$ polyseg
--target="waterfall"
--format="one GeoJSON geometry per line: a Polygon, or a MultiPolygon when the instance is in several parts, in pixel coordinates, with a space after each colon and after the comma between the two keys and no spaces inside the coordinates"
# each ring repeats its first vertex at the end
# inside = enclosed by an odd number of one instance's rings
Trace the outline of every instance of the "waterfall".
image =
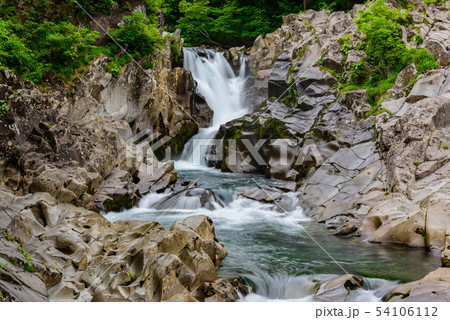
{"type": "Polygon", "coordinates": [[[203,128],[186,144],[180,159],[176,164],[178,170],[186,167],[191,168],[194,166],[205,165],[204,153],[206,153],[208,142],[215,137],[220,125],[244,115],[248,112],[248,108],[245,102],[245,88],[247,79],[245,58],[241,55],[240,68],[238,74],[236,75],[222,52],[217,52],[207,49],[201,49],[201,56],[199,50],[195,48],[184,48],[184,68],[191,71],[194,79],[197,83],[197,90],[204,96],[207,103],[214,112],[211,128],[203,128]],[[201,143],[197,142],[202,139],[201,143]]]}

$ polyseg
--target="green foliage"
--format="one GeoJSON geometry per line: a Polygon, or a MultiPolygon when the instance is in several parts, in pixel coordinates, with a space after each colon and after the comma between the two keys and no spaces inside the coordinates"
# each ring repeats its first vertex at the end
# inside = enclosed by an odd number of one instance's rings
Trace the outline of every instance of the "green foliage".
{"type": "Polygon", "coordinates": [[[167,1],[163,0],[145,0],[146,5],[147,15],[149,16],[153,23],[156,22],[157,18],[156,17],[156,13],[163,11],[165,14],[167,10],[165,6],[167,1]]]}
{"type": "Polygon", "coordinates": [[[172,62],[174,66],[180,66],[180,68],[183,64],[183,61],[181,52],[177,44],[176,43],[172,43],[170,47],[171,47],[172,58],[172,62]]]}
{"type": "Polygon", "coordinates": [[[113,60],[106,66],[106,70],[112,74],[115,78],[117,78],[121,70],[121,66],[119,62],[117,60],[113,60]]]}
{"type": "MultiPolygon", "coordinates": [[[[114,75],[118,75],[122,66],[130,59],[121,55],[117,56],[118,46],[114,43],[110,42],[104,47],[93,46],[98,37],[98,33],[90,30],[86,23],[90,21],[83,10],[77,5],[79,4],[90,14],[110,14],[116,10],[127,10],[131,7],[127,0],[101,0],[97,1],[79,0],[23,0],[19,6],[15,0],[1,0],[0,5],[0,65],[13,70],[25,79],[38,83],[58,78],[67,82],[73,81],[82,76],[92,61],[100,54],[104,54],[114,61],[107,67],[114,75]]],[[[164,4],[164,0],[146,0],[148,18],[144,13],[136,12],[125,18],[118,28],[110,30],[121,45],[127,48],[134,58],[139,58],[154,53],[160,42],[161,38],[157,25],[157,18],[156,14],[164,4]]]]}
{"type": "MultiPolygon", "coordinates": [[[[283,16],[293,13],[297,13],[305,9],[302,1],[285,0],[168,0],[165,18],[167,24],[181,29],[187,45],[201,45],[201,44],[226,46],[251,45],[257,36],[266,34],[281,26],[283,16]]],[[[324,8],[334,10],[351,9],[355,3],[363,2],[356,0],[323,0],[321,1],[307,1],[307,8],[319,10],[324,8]]]]}
{"type": "Polygon", "coordinates": [[[328,1],[320,1],[318,4],[319,8],[322,10],[327,10],[334,11],[337,5],[337,1],[330,2],[328,1]]]}
{"type": "Polygon", "coordinates": [[[0,18],[0,64],[12,69],[19,74],[25,79],[40,83],[46,76],[53,75],[60,76],[65,79],[70,78],[73,74],[75,69],[86,63],[86,55],[93,46],[94,41],[98,37],[98,33],[87,28],[83,27],[78,27],[67,22],[62,22],[56,23],[45,21],[38,23],[31,21],[27,21],[23,24],[17,23],[0,18]]]}
{"type": "MultiPolygon", "coordinates": [[[[0,115],[4,115],[5,114],[9,111],[9,107],[7,106],[6,101],[2,100],[0,100],[0,115]]],[[[8,234],[7,236],[9,236],[8,234]]]]}
{"type": "Polygon", "coordinates": [[[445,145],[441,146],[443,147],[443,149],[447,150],[448,149],[448,145],[443,144],[445,145]]]}
{"type": "Polygon", "coordinates": [[[412,37],[412,41],[416,42],[418,46],[419,45],[422,44],[424,40],[423,41],[423,37],[419,34],[417,34],[412,37]]]}
{"type": "Polygon", "coordinates": [[[110,32],[113,38],[126,48],[128,52],[137,57],[140,57],[153,54],[157,45],[162,39],[156,24],[151,22],[143,12],[134,12],[130,15],[125,17],[117,29],[111,29],[110,32]]]}
{"type": "Polygon", "coordinates": [[[238,36],[237,27],[240,21],[236,17],[241,11],[237,6],[237,2],[228,0],[220,7],[211,6],[209,0],[195,0],[191,1],[183,0],[179,4],[179,10],[182,15],[178,20],[177,28],[180,28],[185,36],[187,45],[199,45],[205,43],[209,44],[220,45],[220,41],[225,41],[228,39],[238,36]]]}
{"type": "Polygon", "coordinates": [[[106,65],[106,70],[111,73],[114,77],[118,77],[119,74],[122,68],[125,64],[131,60],[130,56],[126,54],[122,54],[118,59],[114,58],[114,57],[108,65],[106,65]]]}
{"type": "MultiPolygon", "coordinates": [[[[94,0],[96,1],[88,0],[75,0],[90,14],[98,13],[102,13],[108,15],[109,15],[112,9],[115,9],[119,7],[118,3],[116,1],[110,0],[94,0]]],[[[82,9],[77,6],[79,11],[83,14],[84,12],[82,9]]],[[[75,2],[71,0],[71,2],[75,3],[75,2]]]]}
{"type": "Polygon", "coordinates": [[[26,262],[24,266],[24,270],[31,272],[35,272],[35,270],[33,266],[30,263],[31,258],[29,256],[29,252],[22,247],[23,246],[18,245],[18,251],[22,253],[26,260],[26,262]]]}
{"type": "Polygon", "coordinates": [[[417,168],[420,164],[420,162],[419,161],[415,161],[414,164],[417,168]]]}
{"type": "MultiPolygon", "coordinates": [[[[408,17],[408,13],[395,8],[389,8],[383,0],[377,0],[368,11],[361,11],[359,17],[355,20],[358,28],[365,36],[361,45],[357,48],[365,51],[367,55],[361,62],[355,64],[350,73],[350,81],[340,86],[344,91],[362,88],[367,89],[369,101],[372,105],[376,105],[381,96],[392,86],[398,73],[410,64],[414,62],[419,73],[423,73],[438,66],[432,54],[425,49],[421,48],[406,48],[401,36],[402,32],[402,25],[406,26],[409,22],[408,17]]],[[[349,48],[347,39],[342,38],[340,42],[342,45],[342,51],[346,54],[349,48]]],[[[421,41],[418,37],[414,40],[421,41]]]]}
{"type": "Polygon", "coordinates": [[[401,25],[406,23],[406,13],[403,13],[396,9],[391,9],[386,5],[384,1],[379,0],[368,10],[362,12],[356,22],[359,31],[361,31],[365,34],[365,38],[359,49],[364,50],[367,54],[366,61],[373,66],[374,71],[371,75],[370,81],[375,82],[385,79],[388,74],[391,70],[400,71],[409,63],[409,55],[401,37],[401,25]]]}
{"type": "MultiPolygon", "coordinates": [[[[285,103],[295,108],[299,105],[298,104],[297,100],[298,94],[295,85],[291,85],[294,83],[294,79],[291,74],[288,84],[289,82],[289,86],[287,94],[284,98],[281,99],[281,102],[285,103]]],[[[294,69],[292,65],[290,69],[290,75],[294,70],[292,69],[294,69]]]]}
{"type": "Polygon", "coordinates": [[[425,4],[434,3],[438,5],[442,5],[446,3],[445,2],[449,1],[447,0],[424,0],[423,3],[425,4]]]}

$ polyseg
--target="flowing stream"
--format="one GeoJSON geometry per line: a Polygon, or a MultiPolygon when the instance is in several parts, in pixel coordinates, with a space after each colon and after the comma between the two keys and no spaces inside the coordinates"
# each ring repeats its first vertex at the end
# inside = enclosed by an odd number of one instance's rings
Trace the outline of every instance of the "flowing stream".
{"type": "Polygon", "coordinates": [[[245,87],[246,77],[244,63],[236,76],[222,54],[208,49],[202,58],[194,49],[184,49],[185,68],[191,71],[198,84],[198,88],[214,111],[213,127],[201,130],[186,146],[181,159],[176,162],[179,180],[198,180],[199,187],[213,191],[221,196],[222,202],[214,205],[214,210],[200,209],[197,203],[180,202],[160,217],[164,210],[155,209],[157,204],[170,197],[170,194],[150,194],[142,199],[137,207],[123,212],[110,213],[106,216],[110,221],[125,220],[156,220],[167,228],[175,221],[192,215],[205,214],[213,219],[218,239],[229,252],[219,270],[219,277],[230,278],[237,275],[242,276],[255,287],[256,291],[240,300],[245,301],[275,301],[279,300],[302,301],[314,301],[314,289],[318,281],[344,274],[343,268],[348,272],[363,277],[365,290],[359,288],[350,294],[347,301],[369,301],[378,300],[399,283],[418,280],[441,264],[439,259],[422,249],[414,249],[401,246],[371,244],[352,237],[346,238],[335,236],[323,226],[309,220],[304,214],[294,193],[288,194],[291,217],[274,209],[272,205],[236,197],[233,192],[237,187],[261,184],[278,184],[283,182],[270,181],[261,176],[224,173],[200,164],[194,165],[195,153],[204,154],[204,150],[194,150],[194,139],[212,139],[221,124],[243,115],[248,112],[245,102],[245,87]],[[311,238],[312,236],[332,257],[322,250],[311,238]]]}
{"type": "Polygon", "coordinates": [[[186,145],[184,149],[180,160],[177,164],[177,169],[197,167],[200,165],[204,166],[205,160],[203,156],[206,152],[206,146],[209,140],[213,139],[222,124],[245,115],[248,111],[245,101],[245,88],[247,77],[245,60],[243,56],[241,58],[241,65],[237,76],[222,53],[217,53],[212,50],[205,50],[203,57],[198,54],[195,49],[189,48],[184,48],[184,68],[192,72],[193,77],[197,83],[198,90],[205,98],[209,106],[213,109],[214,113],[211,128],[201,128],[198,133],[186,145]],[[203,143],[194,143],[203,140],[203,143]]]}

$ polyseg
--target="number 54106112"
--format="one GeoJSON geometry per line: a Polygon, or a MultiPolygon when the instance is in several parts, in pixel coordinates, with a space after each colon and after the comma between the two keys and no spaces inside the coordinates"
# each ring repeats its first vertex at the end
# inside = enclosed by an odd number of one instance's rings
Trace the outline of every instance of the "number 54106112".
{"type": "Polygon", "coordinates": [[[437,307],[376,307],[376,316],[381,316],[383,315],[391,317],[404,316],[427,317],[434,317],[438,316],[438,311],[437,307]]]}

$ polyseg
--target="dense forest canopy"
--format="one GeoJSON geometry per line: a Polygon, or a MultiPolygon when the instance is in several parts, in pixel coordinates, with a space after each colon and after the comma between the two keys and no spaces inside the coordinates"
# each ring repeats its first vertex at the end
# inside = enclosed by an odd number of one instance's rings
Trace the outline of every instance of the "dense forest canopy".
{"type": "Polygon", "coordinates": [[[349,10],[357,3],[362,3],[362,0],[307,0],[301,1],[287,0],[167,0],[165,6],[166,20],[170,27],[180,28],[187,44],[192,46],[203,44],[227,46],[251,45],[256,37],[271,32],[281,26],[282,16],[292,13],[298,13],[305,9],[309,9],[349,10]]]}
{"type": "MultiPolygon", "coordinates": [[[[22,0],[0,0],[0,64],[20,74],[26,79],[39,83],[47,79],[58,77],[67,82],[74,80],[82,74],[89,64],[98,54],[102,53],[114,59],[108,67],[115,75],[130,57],[121,53],[117,44],[111,41],[101,46],[94,45],[99,34],[91,29],[93,23],[87,15],[101,16],[119,12],[129,12],[130,2],[123,0],[22,0]]],[[[112,28],[109,33],[136,58],[151,55],[163,40],[159,29],[157,14],[163,12],[165,17],[165,28],[170,31],[180,28],[187,45],[218,45],[222,46],[251,45],[257,35],[273,31],[281,25],[281,17],[287,14],[300,12],[306,3],[308,8],[350,9],[356,0],[320,0],[316,1],[268,0],[145,0],[147,15],[140,13],[128,14],[118,28],[112,28]]]]}
{"type": "MultiPolygon", "coordinates": [[[[130,59],[129,55],[123,53],[115,42],[110,40],[106,45],[94,45],[99,36],[98,32],[92,30],[93,21],[86,15],[93,15],[97,17],[102,14],[109,15],[113,12],[126,13],[129,9],[130,5],[128,1],[121,0],[117,1],[109,0],[92,1],[88,0],[26,0],[22,1],[6,0],[0,0],[0,65],[11,69],[20,74],[24,79],[39,83],[45,80],[58,78],[68,82],[73,81],[84,73],[91,61],[97,56],[102,53],[113,59],[108,68],[114,75],[120,70],[120,66],[130,59]]],[[[157,13],[161,11],[163,1],[145,0],[147,14],[140,12],[128,12],[118,28],[110,28],[109,32],[119,44],[127,48],[129,53],[134,57],[139,59],[154,52],[162,40],[161,33],[157,26],[157,13]]]]}
{"type": "MultiPolygon", "coordinates": [[[[358,0],[252,0],[158,0],[132,1],[134,5],[145,4],[146,14],[139,12],[131,12],[130,2],[123,0],[0,0],[0,65],[13,70],[21,75],[25,79],[38,83],[58,79],[70,84],[83,74],[93,59],[100,54],[104,54],[112,59],[107,69],[116,76],[123,65],[130,60],[130,55],[137,59],[147,58],[145,67],[152,67],[150,56],[168,39],[163,35],[159,18],[163,13],[165,18],[164,29],[170,32],[178,28],[182,31],[186,46],[211,45],[224,47],[245,45],[250,46],[256,37],[273,31],[281,25],[283,15],[300,12],[305,9],[350,10],[358,0]],[[108,30],[116,41],[107,38],[100,42],[98,32],[93,30],[94,23],[88,14],[97,19],[104,15],[121,18],[108,30]],[[126,48],[128,53],[124,53],[120,46],[126,48]]],[[[384,60],[377,60],[376,54],[386,54],[383,50],[379,51],[379,46],[393,46],[392,61],[387,67],[404,66],[404,61],[419,60],[423,52],[406,54],[398,35],[398,19],[384,18],[387,11],[383,9],[380,17],[374,14],[366,19],[383,25],[382,32],[379,36],[360,21],[359,28],[369,35],[374,35],[373,42],[369,42],[366,49],[371,51],[375,47],[373,65],[379,65],[377,73],[385,75],[384,60]],[[390,24],[397,22],[394,27],[390,24]]],[[[409,1],[401,0],[400,4],[405,7],[409,1]]],[[[372,77],[373,82],[381,80],[372,77]]]]}

